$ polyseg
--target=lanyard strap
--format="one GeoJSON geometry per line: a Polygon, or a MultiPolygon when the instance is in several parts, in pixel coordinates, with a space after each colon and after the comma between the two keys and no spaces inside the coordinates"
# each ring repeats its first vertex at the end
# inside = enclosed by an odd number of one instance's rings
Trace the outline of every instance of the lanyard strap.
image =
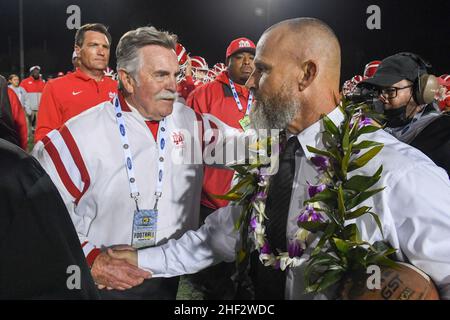
{"type": "MultiPolygon", "coordinates": [[[[127,171],[130,192],[130,196],[135,200],[137,209],[139,211],[138,204],[139,190],[137,184],[134,171],[133,159],[125,125],[125,121],[123,115],[121,106],[117,95],[114,100],[114,106],[116,111],[115,115],[119,130],[120,136],[121,137],[125,163],[125,167],[127,171]]],[[[165,118],[160,121],[158,132],[157,141],[159,154],[158,165],[158,173],[155,193],[156,197],[155,205],[154,209],[156,210],[158,201],[162,194],[162,184],[164,172],[165,135],[166,133],[165,122],[165,118]]]]}
{"type": "Polygon", "coordinates": [[[160,121],[159,125],[157,137],[158,153],[159,153],[158,162],[158,174],[157,179],[156,190],[155,194],[156,198],[154,208],[154,210],[157,210],[157,206],[158,202],[162,195],[162,190],[163,182],[162,184],[164,173],[164,163],[165,159],[164,157],[165,153],[166,139],[165,140],[166,135],[165,118],[160,121]]]}
{"type": "MultiPolygon", "coordinates": [[[[241,110],[242,112],[243,108],[242,105],[239,99],[238,93],[237,92],[233,81],[229,78],[229,81],[230,85],[233,95],[235,101],[240,112],[241,110]]],[[[246,115],[246,116],[249,115],[252,103],[253,97],[253,96],[252,92],[249,92],[249,96],[247,104],[246,115]]]]}

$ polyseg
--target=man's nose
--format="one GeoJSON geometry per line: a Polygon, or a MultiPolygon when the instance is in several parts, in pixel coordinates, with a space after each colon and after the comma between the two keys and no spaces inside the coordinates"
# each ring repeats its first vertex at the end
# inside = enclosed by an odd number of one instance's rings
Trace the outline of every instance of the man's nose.
{"type": "Polygon", "coordinates": [[[105,48],[100,46],[97,51],[98,56],[99,55],[104,56],[106,55],[106,51],[109,50],[105,48]]]}
{"type": "Polygon", "coordinates": [[[169,78],[166,84],[165,89],[172,92],[176,92],[177,86],[177,80],[175,75],[167,77],[169,78]]]}

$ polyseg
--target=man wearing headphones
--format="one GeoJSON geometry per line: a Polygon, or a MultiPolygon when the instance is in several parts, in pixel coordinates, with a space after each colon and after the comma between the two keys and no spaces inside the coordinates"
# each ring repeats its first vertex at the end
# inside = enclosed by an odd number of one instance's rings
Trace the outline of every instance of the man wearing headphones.
{"type": "Polygon", "coordinates": [[[360,85],[372,85],[378,90],[380,99],[384,106],[384,114],[386,118],[386,130],[400,140],[420,150],[450,174],[450,115],[446,113],[441,113],[434,99],[439,87],[436,77],[426,72],[431,66],[416,54],[404,52],[387,57],[382,61],[373,77],[363,81],[360,85]]]}

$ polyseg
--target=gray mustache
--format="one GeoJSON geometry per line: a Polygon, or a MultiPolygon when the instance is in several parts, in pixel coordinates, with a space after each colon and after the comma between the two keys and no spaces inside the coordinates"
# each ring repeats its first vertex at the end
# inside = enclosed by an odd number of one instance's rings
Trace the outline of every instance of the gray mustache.
{"type": "Polygon", "coordinates": [[[177,99],[178,95],[176,92],[164,91],[156,95],[155,98],[157,100],[162,100],[169,99],[173,100],[177,99]]]}

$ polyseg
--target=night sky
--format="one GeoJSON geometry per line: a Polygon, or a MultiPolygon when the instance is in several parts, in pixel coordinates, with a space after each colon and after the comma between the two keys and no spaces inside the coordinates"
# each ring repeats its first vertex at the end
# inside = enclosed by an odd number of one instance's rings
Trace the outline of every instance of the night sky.
{"type": "MultiPolygon", "coordinates": [[[[42,67],[42,72],[46,75],[69,70],[75,31],[66,29],[66,21],[69,16],[66,12],[68,6],[76,3],[81,9],[81,24],[92,22],[101,22],[108,26],[113,38],[110,66],[115,68],[114,49],[122,33],[140,26],[151,25],[177,34],[180,41],[192,55],[204,56],[211,67],[215,62],[223,62],[226,48],[232,39],[243,36],[249,37],[256,42],[262,33],[268,26],[284,19],[303,16],[309,16],[318,18],[329,24],[335,31],[341,43],[342,49],[342,82],[356,74],[362,74],[364,65],[371,60],[380,59],[400,51],[410,51],[420,54],[433,65],[433,73],[437,74],[450,73],[450,27],[449,22],[450,0],[411,1],[403,0],[376,1],[354,0],[231,0],[224,1],[188,0],[182,1],[164,0],[79,0],[23,0],[24,10],[25,68],[38,64],[42,67]],[[367,7],[374,4],[381,8],[381,30],[369,30],[366,26],[366,21],[369,16],[366,12],[367,7]]],[[[12,72],[19,73],[19,0],[0,0],[0,7],[0,73],[5,76],[12,72]]]]}

